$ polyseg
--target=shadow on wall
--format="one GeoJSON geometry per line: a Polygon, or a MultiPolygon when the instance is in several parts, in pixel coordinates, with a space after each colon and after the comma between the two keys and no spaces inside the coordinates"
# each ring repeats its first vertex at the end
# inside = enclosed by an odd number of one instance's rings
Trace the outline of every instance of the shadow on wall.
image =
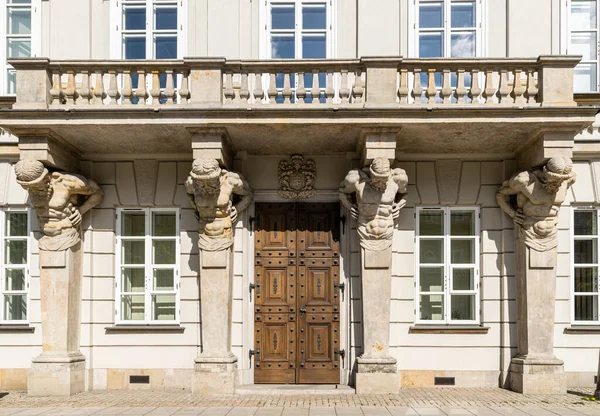
{"type": "MultiPolygon", "coordinates": [[[[201,300],[202,300],[200,289],[199,272],[199,252],[197,256],[189,256],[188,263],[189,269],[197,276],[196,281],[198,297],[200,300],[200,302],[197,302],[197,313],[199,318],[198,322],[197,341],[197,355],[199,356],[201,352],[202,340],[202,317],[200,305],[201,300]]],[[[192,247],[197,247],[198,243],[198,231],[187,231],[186,233],[191,241],[192,247]]]]}

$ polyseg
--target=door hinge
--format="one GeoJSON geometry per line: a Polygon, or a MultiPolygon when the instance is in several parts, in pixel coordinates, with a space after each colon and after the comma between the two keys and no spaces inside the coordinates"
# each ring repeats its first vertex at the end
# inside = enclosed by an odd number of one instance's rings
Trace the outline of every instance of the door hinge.
{"type": "Polygon", "coordinates": [[[249,219],[250,230],[252,233],[253,229],[253,225],[255,220],[255,217],[254,216],[250,216],[249,219]]]}
{"type": "Polygon", "coordinates": [[[342,227],[342,234],[345,234],[346,217],[347,216],[342,215],[340,218],[340,220],[342,227]]]}

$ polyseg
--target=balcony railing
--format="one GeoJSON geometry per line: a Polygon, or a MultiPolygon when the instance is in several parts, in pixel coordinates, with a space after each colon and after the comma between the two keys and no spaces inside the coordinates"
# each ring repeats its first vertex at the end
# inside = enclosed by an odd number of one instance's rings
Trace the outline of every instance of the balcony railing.
{"type": "Polygon", "coordinates": [[[14,108],[45,109],[105,107],[134,108],[165,107],[220,108],[309,108],[384,107],[388,108],[473,107],[527,107],[576,105],[573,99],[573,70],[580,56],[541,56],[537,58],[502,58],[496,59],[474,58],[406,59],[399,57],[378,57],[344,60],[226,60],[222,58],[188,58],[181,60],[160,60],[58,61],[36,58],[10,60],[17,73],[17,100],[14,108]]]}

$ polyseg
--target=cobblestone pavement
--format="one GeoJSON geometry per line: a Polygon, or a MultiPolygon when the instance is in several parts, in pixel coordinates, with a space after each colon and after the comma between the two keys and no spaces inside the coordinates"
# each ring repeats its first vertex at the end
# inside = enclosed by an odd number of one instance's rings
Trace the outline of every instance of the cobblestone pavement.
{"type": "Polygon", "coordinates": [[[600,404],[586,399],[594,392],[586,389],[571,391],[565,395],[543,396],[528,396],[501,389],[460,388],[406,388],[396,395],[258,395],[220,395],[200,397],[185,390],[142,390],[92,391],[69,397],[52,398],[28,397],[25,392],[0,393],[0,416],[13,415],[115,415],[119,414],[136,415],[192,415],[213,416],[371,416],[500,415],[565,415],[600,415],[600,404]]]}

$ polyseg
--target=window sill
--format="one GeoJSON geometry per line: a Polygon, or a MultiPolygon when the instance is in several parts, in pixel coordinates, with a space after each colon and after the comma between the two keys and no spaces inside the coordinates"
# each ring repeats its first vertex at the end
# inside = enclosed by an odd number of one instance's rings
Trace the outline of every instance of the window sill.
{"type": "Polygon", "coordinates": [[[564,333],[567,334],[600,334],[600,325],[579,325],[577,326],[572,326],[564,329],[564,333]]]}
{"type": "Polygon", "coordinates": [[[409,333],[434,334],[487,334],[489,330],[489,327],[487,327],[476,325],[426,325],[422,324],[420,325],[414,325],[409,328],[409,333]]]}
{"type": "Polygon", "coordinates": [[[106,334],[123,333],[183,333],[186,328],[176,324],[172,325],[162,325],[148,324],[146,325],[117,325],[105,327],[106,334]]]}
{"type": "Polygon", "coordinates": [[[16,332],[29,333],[34,333],[35,329],[35,327],[28,324],[0,324],[0,333],[12,333],[16,332]]]}

